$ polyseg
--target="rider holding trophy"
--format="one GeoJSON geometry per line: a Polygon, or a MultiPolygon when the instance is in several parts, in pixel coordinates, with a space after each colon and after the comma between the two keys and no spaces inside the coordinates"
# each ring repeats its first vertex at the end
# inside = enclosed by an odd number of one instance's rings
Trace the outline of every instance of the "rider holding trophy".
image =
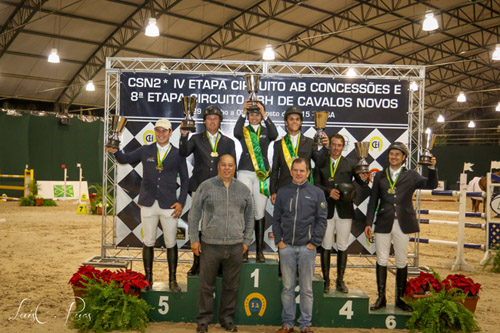
{"type": "MultiPolygon", "coordinates": [[[[269,183],[268,178],[270,174],[270,165],[267,157],[269,144],[278,137],[278,132],[272,120],[267,116],[264,105],[258,101],[255,94],[258,90],[258,80],[259,76],[256,74],[247,74],[245,77],[250,94],[250,98],[245,102],[242,114],[237,121],[234,130],[234,137],[239,140],[242,147],[242,152],[240,160],[238,164],[238,179],[246,185],[251,191],[254,202],[255,224],[256,252],[256,262],[265,262],[265,258],[263,253],[264,243],[265,219],[265,212],[268,196],[269,198],[269,183]],[[247,114],[249,123],[246,127],[244,125],[247,118],[247,114]],[[265,126],[262,126],[262,121],[264,121],[265,126]]],[[[248,261],[248,250],[244,256],[244,261],[248,261]]]]}

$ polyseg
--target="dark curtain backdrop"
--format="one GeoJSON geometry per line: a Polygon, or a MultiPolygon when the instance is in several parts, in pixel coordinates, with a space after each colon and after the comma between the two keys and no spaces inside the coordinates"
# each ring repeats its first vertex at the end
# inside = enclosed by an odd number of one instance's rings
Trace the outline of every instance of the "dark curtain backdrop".
{"type": "MultiPolygon", "coordinates": [[[[59,119],[52,115],[45,117],[32,116],[26,113],[21,117],[7,116],[5,112],[0,112],[0,173],[5,174],[23,174],[26,165],[35,172],[35,180],[63,180],[63,170],[60,165],[65,164],[68,171],[68,180],[77,181],[79,176],[79,170],[75,165],[81,162],[83,169],[83,177],[90,185],[102,183],[103,124],[100,120],[90,123],[83,122],[75,117],[71,119],[69,125],[60,124],[59,119]]],[[[0,178],[0,185],[22,185],[22,182],[4,178],[0,178]]],[[[22,195],[20,191],[10,191],[0,189],[0,194],[5,193],[10,196],[18,197],[22,195]]]]}

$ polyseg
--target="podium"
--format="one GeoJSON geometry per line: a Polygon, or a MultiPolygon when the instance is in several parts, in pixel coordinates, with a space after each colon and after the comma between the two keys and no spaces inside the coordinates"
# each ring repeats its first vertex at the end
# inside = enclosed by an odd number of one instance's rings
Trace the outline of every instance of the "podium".
{"type": "MultiPolygon", "coordinates": [[[[379,328],[398,329],[404,329],[406,321],[411,315],[390,305],[384,309],[369,311],[369,298],[362,290],[350,290],[348,294],[332,291],[327,294],[323,294],[323,279],[318,274],[313,277],[313,293],[314,297],[312,326],[317,327],[379,328]]],[[[255,325],[282,326],[281,315],[282,310],[281,299],[282,282],[278,274],[278,264],[276,260],[267,259],[265,263],[256,263],[252,257],[248,263],[243,263],[240,276],[240,283],[238,293],[238,300],[235,321],[236,325],[255,325]]],[[[152,321],[191,322],[195,322],[198,312],[198,298],[199,276],[188,276],[187,285],[182,285],[182,293],[173,293],[168,290],[168,283],[154,283],[153,289],[142,294],[143,299],[154,308],[149,314],[152,321]]],[[[221,277],[216,280],[214,323],[217,323],[221,289],[221,277]]],[[[296,289],[297,301],[297,319],[300,313],[299,304],[299,285],[296,289]]]]}

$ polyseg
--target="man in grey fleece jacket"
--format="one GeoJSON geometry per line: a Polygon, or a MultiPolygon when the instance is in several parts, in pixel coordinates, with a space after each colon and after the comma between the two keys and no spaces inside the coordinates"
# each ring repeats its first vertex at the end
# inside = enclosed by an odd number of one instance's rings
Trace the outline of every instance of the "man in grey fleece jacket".
{"type": "Polygon", "coordinates": [[[212,321],[214,306],[213,294],[219,265],[222,265],[223,276],[222,281],[222,290],[219,315],[219,321],[222,327],[229,331],[236,332],[237,328],[234,324],[234,317],[236,305],[240,271],[243,255],[247,251],[252,239],[254,220],[253,200],[250,191],[246,185],[234,178],[236,167],[235,159],[230,155],[222,155],[219,161],[218,168],[218,175],[203,182],[198,188],[193,199],[188,219],[189,223],[189,232],[193,253],[200,256],[199,313],[197,319],[197,332],[208,332],[208,324],[212,321]],[[199,236],[198,225],[201,218],[201,241],[199,236]]]}

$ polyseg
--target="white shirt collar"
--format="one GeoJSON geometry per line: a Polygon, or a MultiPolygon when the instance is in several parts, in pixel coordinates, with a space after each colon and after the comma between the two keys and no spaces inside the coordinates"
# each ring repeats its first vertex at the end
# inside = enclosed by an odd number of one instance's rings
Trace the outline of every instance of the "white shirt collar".
{"type": "Polygon", "coordinates": [[[158,143],[156,144],[158,151],[162,154],[163,154],[169,149],[170,145],[170,143],[169,143],[166,145],[162,147],[162,145],[161,147],[158,143]]]}
{"type": "Polygon", "coordinates": [[[294,136],[289,134],[288,134],[292,143],[293,147],[296,147],[297,145],[297,143],[300,133],[294,136]]]}
{"type": "Polygon", "coordinates": [[[402,168],[402,166],[400,167],[396,170],[395,170],[390,167],[389,168],[391,174],[391,178],[395,178],[397,174],[398,175],[401,172],[402,168]]]}

